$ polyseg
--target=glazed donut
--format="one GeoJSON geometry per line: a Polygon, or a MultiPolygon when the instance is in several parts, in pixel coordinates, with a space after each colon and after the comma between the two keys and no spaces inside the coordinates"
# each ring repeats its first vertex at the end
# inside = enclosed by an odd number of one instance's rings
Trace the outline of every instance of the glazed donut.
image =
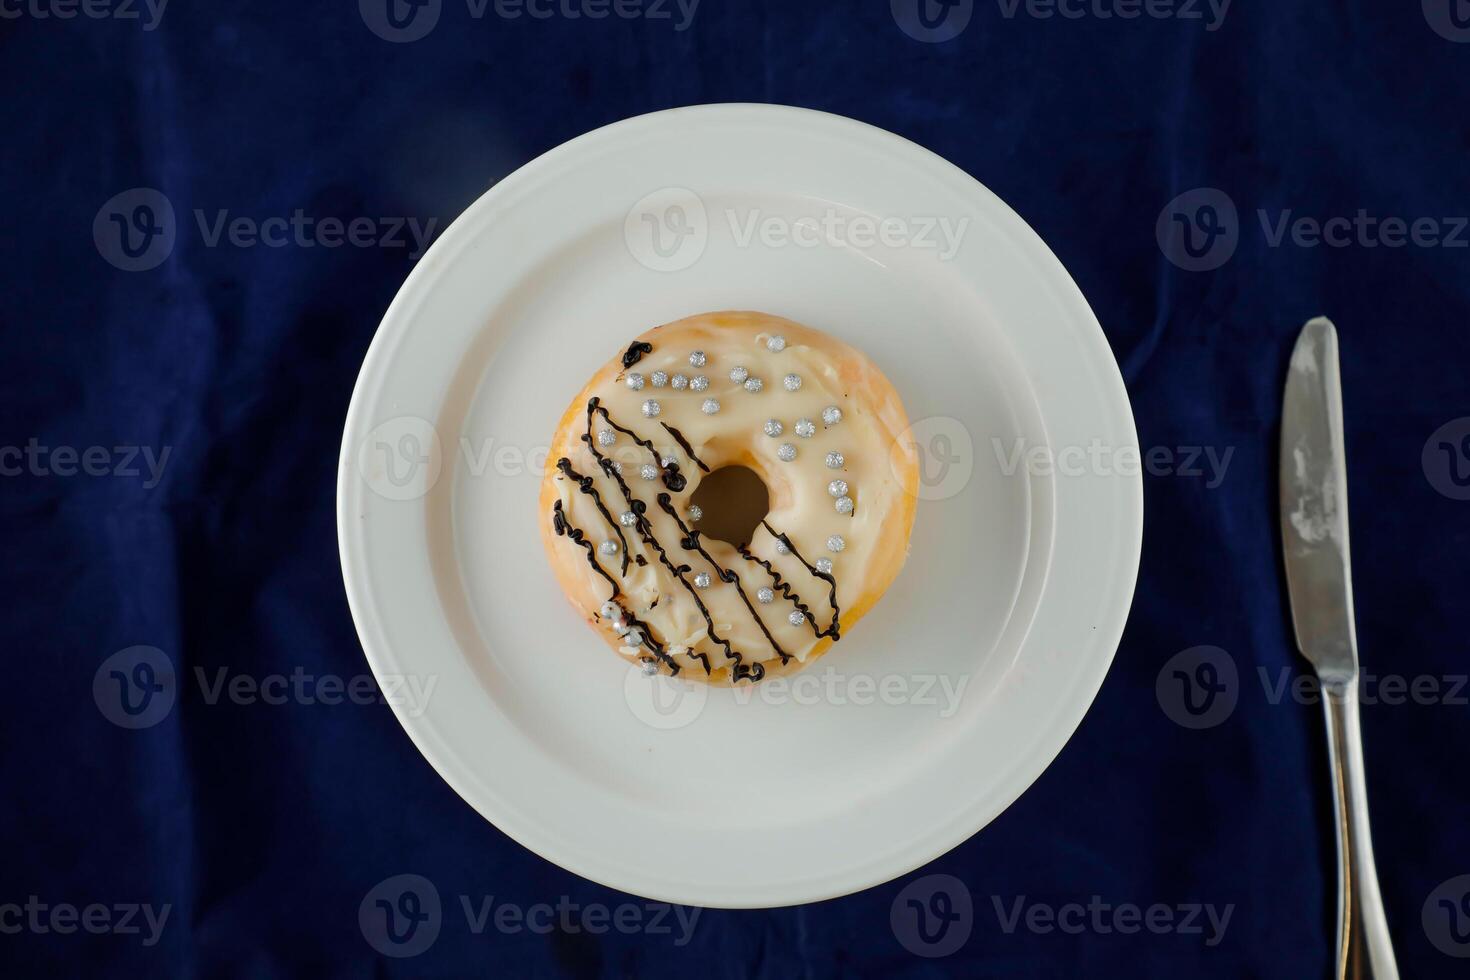
{"type": "Polygon", "coordinates": [[[909,425],[899,396],[880,370],[861,352],[819,331],[785,319],[756,312],[717,312],[690,317],[647,331],[595,374],[566,410],[554,435],[539,502],[544,544],[557,580],[575,607],[618,653],[645,671],[723,682],[757,681],[775,672],[794,671],[822,654],[878,601],[905,562],[917,498],[917,452],[901,435],[909,425]],[[733,465],[748,467],[766,483],[770,509],[745,541],[721,541],[700,531],[705,515],[690,500],[708,474],[733,465]]]}

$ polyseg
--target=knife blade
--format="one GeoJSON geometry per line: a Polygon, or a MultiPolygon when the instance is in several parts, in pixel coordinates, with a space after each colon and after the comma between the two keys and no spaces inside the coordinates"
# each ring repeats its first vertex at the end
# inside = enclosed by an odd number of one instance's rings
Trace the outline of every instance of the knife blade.
{"type": "Polygon", "coordinates": [[[1303,327],[1291,356],[1283,402],[1279,487],[1284,560],[1297,645],[1319,674],[1327,730],[1337,845],[1339,898],[1334,980],[1399,980],[1378,881],[1371,838],[1358,700],[1358,653],[1355,633],[1349,546],[1343,416],[1337,332],[1329,319],[1316,317],[1303,327]]]}
{"type": "Polygon", "coordinates": [[[1280,509],[1287,582],[1298,647],[1324,680],[1356,678],[1358,657],[1353,614],[1341,390],[1337,333],[1330,320],[1320,317],[1309,321],[1301,331],[1291,356],[1284,397],[1280,469],[1280,509]]]}

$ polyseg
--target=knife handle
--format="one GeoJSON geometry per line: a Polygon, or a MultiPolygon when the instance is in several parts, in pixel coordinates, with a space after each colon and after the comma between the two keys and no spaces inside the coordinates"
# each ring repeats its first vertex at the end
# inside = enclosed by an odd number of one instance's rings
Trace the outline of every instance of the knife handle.
{"type": "Polygon", "coordinates": [[[1350,678],[1324,680],[1322,687],[1329,743],[1329,757],[1333,781],[1339,865],[1339,911],[1335,977],[1339,980],[1399,980],[1379,887],[1371,839],[1359,716],[1358,679],[1355,672],[1350,678]]]}

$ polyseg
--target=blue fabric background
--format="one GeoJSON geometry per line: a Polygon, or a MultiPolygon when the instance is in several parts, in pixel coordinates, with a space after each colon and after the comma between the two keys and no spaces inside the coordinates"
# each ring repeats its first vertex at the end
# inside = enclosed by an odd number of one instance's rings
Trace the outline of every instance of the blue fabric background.
{"type": "MultiPolygon", "coordinates": [[[[1,727],[0,902],[170,904],[162,937],[0,931],[0,973],[9,976],[853,976],[1315,978],[1328,974],[1334,891],[1324,743],[1317,709],[1271,699],[1257,672],[1295,668],[1276,537],[1274,461],[1285,356],[1309,315],[1332,314],[1342,334],[1360,640],[1368,670],[1451,682],[1468,671],[1464,627],[1470,506],[1420,454],[1437,428],[1470,414],[1470,252],[1462,247],[1273,246],[1255,214],[1447,218],[1470,214],[1470,46],[1431,28],[1439,2],[1237,2],[1214,31],[1206,20],[1041,17],[983,0],[956,38],[929,44],[906,35],[887,3],[702,2],[686,30],[673,19],[472,18],[463,0],[445,0],[436,28],[411,44],[376,37],[353,1],[170,3],[160,21],[37,17],[38,0],[0,0],[0,349],[3,446],[170,448],[160,482],[111,453],[109,475],[67,475],[5,456],[0,572],[8,668],[1,727]],[[342,593],[334,524],[334,474],[349,392],[378,320],[412,265],[409,248],[209,246],[192,216],[412,216],[444,225],[494,181],[566,139],[630,115],[689,103],[762,100],[825,109],[890,129],[949,158],[1009,202],[1056,251],[1096,310],[1128,382],[1143,446],[1233,450],[1223,483],[1182,472],[1146,478],[1146,534],[1137,600],[1112,672],[1074,740],[1027,794],[978,836],[904,880],[810,908],[703,913],[687,945],[668,935],[472,931],[457,896],[518,904],[637,902],[567,873],[513,844],[451,793],[381,705],[207,703],[192,672],[361,676],[367,670],[342,593]],[[1004,930],[993,905],[1026,902],[1234,905],[1222,942],[1195,935],[1004,930]],[[433,947],[409,960],[380,956],[359,931],[358,906],[380,880],[409,871],[431,879],[446,905],[433,947]],[[1239,207],[1237,251],[1220,269],[1190,273],[1167,261],[1155,237],[1156,218],[1178,193],[1218,187],[1239,207]],[[159,648],[180,673],[177,702],[162,723],[134,732],[111,723],[91,691],[105,658],[136,644],[159,648]],[[974,902],[971,937],[948,957],[915,957],[890,928],[890,909],[904,883],[937,872],[962,878],[974,902]],[[165,262],[145,272],[116,269],[91,230],[104,201],[137,186],[160,189],[177,211],[177,241],[165,262]],[[1173,655],[1201,644],[1222,648],[1239,671],[1233,712],[1199,731],[1172,722],[1155,683],[1173,655]]],[[[1470,718],[1461,703],[1368,705],[1363,718],[1382,883],[1405,978],[1465,976],[1465,963],[1435,949],[1420,913],[1440,883],[1470,871],[1464,755],[1470,718]]]]}

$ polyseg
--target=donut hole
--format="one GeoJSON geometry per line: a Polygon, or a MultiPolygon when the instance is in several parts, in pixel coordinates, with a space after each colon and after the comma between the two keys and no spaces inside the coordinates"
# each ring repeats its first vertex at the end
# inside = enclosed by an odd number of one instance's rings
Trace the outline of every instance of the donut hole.
{"type": "Polygon", "coordinates": [[[769,511],[770,499],[767,485],[753,469],[740,465],[729,465],[717,469],[705,476],[691,496],[691,502],[702,509],[703,516],[696,526],[706,537],[723,541],[738,548],[747,545],[753,540],[754,532],[769,511]]]}

